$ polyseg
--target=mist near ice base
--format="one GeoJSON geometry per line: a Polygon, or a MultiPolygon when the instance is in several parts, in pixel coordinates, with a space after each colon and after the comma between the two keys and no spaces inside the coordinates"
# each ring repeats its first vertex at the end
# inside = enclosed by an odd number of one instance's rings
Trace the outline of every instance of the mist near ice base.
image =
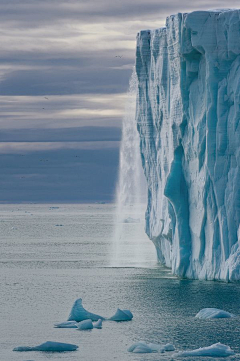
{"type": "Polygon", "coordinates": [[[130,79],[126,105],[122,125],[122,137],[120,149],[120,155],[118,179],[116,190],[116,197],[115,228],[113,238],[112,255],[110,265],[116,267],[130,266],[139,267],[144,267],[155,266],[157,261],[156,252],[153,245],[145,233],[145,212],[147,200],[147,186],[143,171],[140,150],[140,141],[137,129],[136,116],[136,104],[138,84],[135,68],[134,68],[130,79]]]}

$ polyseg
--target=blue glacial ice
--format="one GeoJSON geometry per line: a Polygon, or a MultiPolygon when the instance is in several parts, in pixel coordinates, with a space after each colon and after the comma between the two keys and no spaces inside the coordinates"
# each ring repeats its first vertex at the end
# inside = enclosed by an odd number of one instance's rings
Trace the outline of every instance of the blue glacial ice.
{"type": "Polygon", "coordinates": [[[204,308],[197,313],[195,317],[201,319],[208,319],[225,318],[230,318],[235,317],[234,315],[226,311],[220,309],[212,308],[204,308]]]}
{"type": "Polygon", "coordinates": [[[233,355],[234,355],[234,351],[228,346],[220,343],[217,343],[210,346],[188,351],[182,351],[172,355],[173,359],[175,357],[188,357],[192,356],[211,357],[227,357],[233,355]]]}
{"type": "Polygon", "coordinates": [[[69,316],[68,321],[74,321],[81,322],[81,321],[89,319],[93,321],[97,321],[100,319],[104,320],[104,317],[101,316],[93,313],[91,313],[84,309],[82,305],[82,299],[80,298],[76,300],[73,305],[69,316]]]}
{"type": "Polygon", "coordinates": [[[155,245],[160,262],[171,268],[173,273],[183,277],[232,281],[240,279],[240,117],[240,10],[217,10],[213,11],[197,11],[187,14],[178,14],[166,18],[166,27],[154,30],[141,31],[137,37],[136,62],[136,71],[138,79],[138,87],[136,117],[138,131],[140,136],[140,148],[143,166],[148,188],[148,203],[146,213],[146,232],[155,245]]]}
{"type": "Polygon", "coordinates": [[[32,351],[53,352],[57,352],[76,351],[78,348],[78,346],[73,344],[64,343],[58,342],[48,341],[44,343],[37,346],[32,347],[28,346],[22,346],[14,348],[13,351],[17,351],[21,352],[32,351]]]}

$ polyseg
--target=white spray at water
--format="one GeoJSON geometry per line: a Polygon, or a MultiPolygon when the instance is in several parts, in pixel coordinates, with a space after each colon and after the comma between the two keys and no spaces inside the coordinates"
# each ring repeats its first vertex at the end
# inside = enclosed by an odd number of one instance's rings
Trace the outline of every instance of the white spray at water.
{"type": "Polygon", "coordinates": [[[146,207],[147,195],[147,188],[141,162],[139,134],[137,128],[135,115],[136,111],[136,100],[138,84],[136,73],[134,68],[130,81],[126,107],[122,127],[122,138],[120,150],[120,156],[119,175],[116,193],[116,209],[115,230],[114,234],[112,258],[111,262],[112,266],[143,266],[145,262],[156,261],[155,251],[151,241],[147,237],[144,231],[144,215],[146,207]]]}

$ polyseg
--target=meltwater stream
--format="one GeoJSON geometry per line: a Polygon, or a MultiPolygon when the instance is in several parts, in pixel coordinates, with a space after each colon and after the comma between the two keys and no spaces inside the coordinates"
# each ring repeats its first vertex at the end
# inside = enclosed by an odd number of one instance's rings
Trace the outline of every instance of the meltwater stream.
{"type": "Polygon", "coordinates": [[[139,136],[136,124],[136,102],[138,83],[135,68],[130,79],[127,101],[122,126],[122,138],[120,150],[120,156],[118,182],[116,190],[116,203],[115,226],[113,241],[113,249],[112,253],[111,266],[145,266],[147,267],[156,263],[155,249],[153,245],[146,235],[144,229],[146,204],[147,198],[147,188],[145,179],[142,168],[139,141],[139,136]],[[131,222],[131,228],[129,225],[131,222]]]}

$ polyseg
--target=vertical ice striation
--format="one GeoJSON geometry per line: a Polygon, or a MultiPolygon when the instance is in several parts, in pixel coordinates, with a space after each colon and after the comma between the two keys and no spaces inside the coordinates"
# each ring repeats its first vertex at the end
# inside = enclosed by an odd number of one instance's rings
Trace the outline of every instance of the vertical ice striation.
{"type": "Polygon", "coordinates": [[[167,266],[172,268],[173,273],[184,277],[205,279],[240,280],[240,97],[240,10],[216,10],[214,11],[198,11],[187,14],[178,14],[167,18],[166,27],[151,31],[142,31],[137,35],[136,69],[138,80],[138,94],[136,115],[139,134],[142,162],[148,186],[148,204],[146,214],[146,232],[156,246],[159,260],[167,266]]]}

